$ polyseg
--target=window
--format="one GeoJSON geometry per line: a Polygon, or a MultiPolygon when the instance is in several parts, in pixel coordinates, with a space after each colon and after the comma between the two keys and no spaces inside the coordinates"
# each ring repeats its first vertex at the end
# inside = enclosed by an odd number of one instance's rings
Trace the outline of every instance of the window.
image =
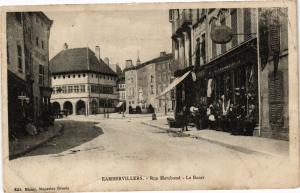
{"type": "Polygon", "coordinates": [[[83,74],[83,78],[84,77],[87,75],[83,74]]]}
{"type": "Polygon", "coordinates": [[[54,79],[56,79],[56,76],[54,76],[54,79]]]}
{"type": "Polygon", "coordinates": [[[80,92],[83,93],[85,92],[85,85],[80,85],[80,92]]]}
{"type": "Polygon", "coordinates": [[[206,40],[205,33],[201,35],[201,55],[200,64],[205,64],[206,62],[206,40]]]}
{"type": "Polygon", "coordinates": [[[74,73],[73,78],[75,78],[75,74],[74,73]]]}
{"type": "MultiPolygon", "coordinates": [[[[232,32],[233,34],[237,34],[237,9],[233,9],[231,12],[231,24],[232,32]]],[[[237,39],[237,35],[233,35],[232,39],[231,43],[232,41],[232,47],[235,47],[236,46],[238,42],[237,39]]]]}
{"type": "Polygon", "coordinates": [[[74,86],[74,91],[75,93],[79,93],[79,86],[77,85],[74,86]]]}
{"type": "MultiPolygon", "coordinates": [[[[215,43],[212,41],[211,40],[212,46],[211,44],[212,58],[215,58],[217,53],[216,50],[217,52],[216,47],[216,43],[215,43]]],[[[216,21],[214,18],[211,23],[211,32],[216,23],[216,21]]]]}
{"type": "Polygon", "coordinates": [[[63,79],[65,79],[65,75],[63,75],[63,79]]]}
{"type": "Polygon", "coordinates": [[[244,11],[244,39],[245,41],[251,38],[251,9],[249,8],[245,8],[244,11]]]}
{"type": "Polygon", "coordinates": [[[16,12],[15,15],[17,21],[21,24],[22,20],[22,17],[21,12],[16,12]]]}
{"type": "Polygon", "coordinates": [[[71,85],[67,87],[67,93],[73,93],[73,86],[71,85]]]}
{"type": "Polygon", "coordinates": [[[150,88],[150,93],[153,94],[154,94],[154,86],[152,84],[150,88]]]}
{"type": "Polygon", "coordinates": [[[57,78],[60,79],[60,75],[59,74],[57,78]]]}
{"type": "Polygon", "coordinates": [[[78,74],[78,78],[82,77],[80,76],[82,75],[78,74]]]}
{"type": "Polygon", "coordinates": [[[39,39],[40,38],[36,37],[36,46],[39,46],[39,39]]]}
{"type": "Polygon", "coordinates": [[[66,93],[66,86],[62,86],[61,89],[62,93],[66,93]]]}
{"type": "Polygon", "coordinates": [[[39,65],[39,83],[40,85],[44,85],[44,75],[45,77],[44,70],[44,66],[43,65],[39,65]]]}
{"type": "Polygon", "coordinates": [[[22,47],[19,45],[17,45],[17,51],[18,57],[17,55],[18,59],[18,70],[19,72],[23,72],[22,59],[22,47]]]}
{"type": "Polygon", "coordinates": [[[68,75],[68,78],[70,78],[70,75],[68,75]]]}

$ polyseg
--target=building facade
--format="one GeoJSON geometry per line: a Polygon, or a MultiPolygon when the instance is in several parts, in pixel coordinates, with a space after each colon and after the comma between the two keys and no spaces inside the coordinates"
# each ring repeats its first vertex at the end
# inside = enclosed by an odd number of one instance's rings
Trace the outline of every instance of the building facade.
{"type": "Polygon", "coordinates": [[[125,78],[125,74],[123,73],[119,76],[118,74],[118,78],[116,83],[117,85],[117,90],[119,103],[118,104],[116,107],[118,108],[119,112],[121,111],[125,111],[126,109],[126,89],[125,78]]]}
{"type": "Polygon", "coordinates": [[[69,114],[76,115],[85,115],[109,112],[115,112],[115,107],[118,102],[117,88],[116,87],[117,75],[101,60],[103,59],[97,57],[97,52],[100,51],[96,48],[96,54],[88,48],[74,48],[72,49],[66,49],[57,54],[56,56],[51,59],[50,64],[52,75],[51,80],[52,78],[53,93],[51,100],[56,113],[63,110],[69,114]]]}
{"type": "Polygon", "coordinates": [[[9,12],[6,17],[7,21],[7,56],[8,78],[8,104],[9,124],[11,129],[18,127],[21,118],[28,120],[32,120],[37,123],[45,107],[49,106],[51,93],[51,84],[49,78],[50,73],[49,68],[49,43],[50,31],[53,21],[48,18],[43,12],[9,12]]]}
{"type": "Polygon", "coordinates": [[[166,52],[161,52],[159,57],[155,58],[144,63],[141,63],[135,66],[131,65],[127,65],[125,70],[126,98],[126,105],[128,108],[128,113],[130,108],[136,109],[137,107],[141,109],[142,112],[150,112],[149,108],[150,109],[154,108],[156,112],[165,112],[172,111],[174,108],[175,101],[171,94],[169,93],[162,97],[158,98],[157,97],[171,82],[173,77],[171,72],[170,65],[173,60],[173,54],[166,54],[166,52]]]}
{"type": "Polygon", "coordinates": [[[288,140],[289,134],[289,100],[288,67],[288,25],[287,8],[275,8],[273,9],[259,9],[259,15],[260,53],[260,59],[261,67],[260,72],[261,102],[261,136],[269,137],[279,139],[288,140]]]}
{"type": "MultiPolygon", "coordinates": [[[[219,100],[223,100],[235,106],[245,107],[246,115],[255,107],[255,112],[256,128],[253,135],[264,136],[271,136],[275,138],[287,138],[285,137],[279,137],[277,125],[274,133],[270,131],[270,124],[269,117],[273,117],[273,123],[278,118],[282,119],[281,129],[283,133],[288,132],[286,128],[288,123],[287,119],[287,91],[282,91],[283,88],[287,88],[287,56],[287,45],[287,39],[283,40],[275,46],[276,48],[280,44],[284,44],[278,52],[278,69],[277,77],[272,79],[270,73],[272,73],[271,67],[272,59],[267,61],[264,69],[261,69],[258,57],[258,44],[270,46],[258,41],[257,34],[262,27],[258,27],[258,18],[259,10],[250,8],[230,9],[196,9],[170,10],[169,20],[172,24],[172,40],[174,60],[179,63],[174,65],[178,68],[174,74],[177,78],[187,72],[191,72],[181,83],[176,86],[176,113],[181,112],[184,105],[190,106],[195,104],[207,106],[219,100]],[[227,27],[231,30],[232,38],[227,42],[217,43],[213,40],[212,36],[217,28],[227,27]],[[279,99],[274,99],[272,103],[267,100],[278,94],[271,94],[275,89],[267,89],[271,87],[280,87],[281,91],[276,91],[281,93],[281,106],[277,104],[279,99]],[[278,105],[282,109],[286,116],[279,115],[278,105]]],[[[272,30],[267,30],[268,34],[268,39],[270,39],[272,30]]],[[[287,38],[287,34],[280,31],[281,35],[287,38]]],[[[286,26],[279,29],[286,31],[286,26]]],[[[265,56],[265,53],[259,56],[265,56]]]]}

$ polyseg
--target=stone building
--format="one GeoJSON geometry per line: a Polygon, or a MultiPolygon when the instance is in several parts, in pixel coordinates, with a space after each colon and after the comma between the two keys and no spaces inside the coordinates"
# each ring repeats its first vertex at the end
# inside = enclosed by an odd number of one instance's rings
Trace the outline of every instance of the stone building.
{"type": "Polygon", "coordinates": [[[116,84],[117,84],[117,90],[119,102],[117,106],[116,107],[120,110],[118,111],[122,110],[125,110],[126,108],[126,88],[125,79],[125,75],[123,72],[120,76],[119,74],[116,84]]]}
{"type": "Polygon", "coordinates": [[[129,107],[136,109],[136,106],[140,108],[143,113],[149,111],[149,108],[154,108],[156,112],[160,112],[171,111],[174,109],[174,100],[169,93],[163,97],[157,99],[157,96],[171,83],[172,76],[170,68],[170,64],[173,60],[172,54],[166,54],[166,52],[161,52],[159,57],[155,58],[144,63],[140,63],[139,58],[137,61],[137,65],[133,67],[132,63],[128,64],[124,70],[125,74],[126,94],[126,105],[129,113],[129,107]]]}
{"type": "MultiPolygon", "coordinates": [[[[267,28],[268,39],[272,39],[268,43],[264,42],[258,42],[257,34],[262,28],[261,24],[258,30],[258,16],[259,10],[250,8],[234,8],[230,9],[196,9],[170,10],[169,20],[172,24],[172,41],[173,53],[176,63],[174,64],[178,69],[174,72],[175,77],[181,77],[187,75],[181,82],[176,85],[176,113],[182,111],[183,105],[189,106],[194,104],[209,105],[218,100],[223,98],[227,102],[245,107],[247,115],[250,111],[250,107],[256,106],[255,117],[257,125],[253,135],[264,136],[271,136],[275,138],[286,138],[288,119],[287,100],[288,96],[287,85],[287,45],[287,27],[283,25],[278,26],[272,29],[281,29],[275,36],[271,28],[267,28]],[[267,67],[261,68],[258,58],[258,43],[263,46],[272,47],[272,42],[278,42],[274,47],[280,45],[280,49],[275,49],[277,54],[275,60],[278,71],[276,78],[272,77],[273,55],[263,65],[267,67]],[[233,38],[226,42],[219,42],[213,41],[214,32],[218,29],[229,27],[233,38]],[[283,121],[275,126],[274,121],[279,119],[283,121]],[[280,98],[272,97],[274,95],[280,98]],[[268,121],[271,116],[272,120],[268,121]],[[282,134],[278,133],[279,129],[282,134]],[[272,38],[272,33],[275,38],[272,38]]],[[[262,57],[269,56],[271,52],[259,54],[262,57]]],[[[282,17],[280,20],[283,24],[286,17],[282,17]]]]}
{"type": "Polygon", "coordinates": [[[87,47],[85,48],[76,48],[63,50],[50,60],[50,66],[52,74],[51,80],[52,79],[53,94],[51,100],[56,113],[62,110],[66,111],[69,114],[77,115],[81,114],[85,115],[108,112],[114,112],[118,101],[118,97],[116,89],[116,84],[117,76],[100,57],[99,48],[96,47],[95,53],[87,47]]]}
{"type": "Polygon", "coordinates": [[[289,136],[289,102],[288,63],[288,25],[287,8],[277,8],[273,9],[259,9],[259,14],[260,54],[261,69],[260,70],[261,104],[261,136],[270,137],[280,139],[288,140],[289,136]]]}
{"type": "Polygon", "coordinates": [[[50,105],[51,87],[49,77],[49,42],[50,30],[53,21],[48,18],[43,12],[9,12],[6,19],[7,23],[7,56],[8,78],[8,111],[10,128],[13,128],[18,122],[20,117],[24,117],[27,119],[31,119],[36,122],[38,121],[44,107],[50,105]],[[19,111],[23,115],[17,115],[19,111]]]}

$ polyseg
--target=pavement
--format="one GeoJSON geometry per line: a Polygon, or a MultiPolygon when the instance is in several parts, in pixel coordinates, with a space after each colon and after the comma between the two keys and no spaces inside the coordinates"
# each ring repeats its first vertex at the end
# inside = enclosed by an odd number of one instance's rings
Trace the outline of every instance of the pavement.
{"type": "MultiPolygon", "coordinates": [[[[226,132],[206,129],[202,130],[198,130],[194,127],[189,126],[187,131],[183,132],[191,138],[205,140],[209,142],[229,147],[238,151],[251,151],[269,155],[276,156],[287,157],[289,154],[289,142],[287,141],[259,137],[253,136],[239,136],[229,134],[231,133],[226,132]]],[[[147,125],[161,129],[171,132],[177,133],[181,132],[181,128],[171,128],[168,126],[167,117],[158,117],[158,120],[152,120],[144,121],[143,124],[147,125]]]]}
{"type": "Polygon", "coordinates": [[[59,136],[62,132],[63,128],[63,126],[59,121],[54,123],[54,126],[49,127],[47,131],[44,131],[34,136],[30,136],[30,135],[10,141],[9,146],[9,160],[14,159],[34,150],[55,137],[59,136]]]}

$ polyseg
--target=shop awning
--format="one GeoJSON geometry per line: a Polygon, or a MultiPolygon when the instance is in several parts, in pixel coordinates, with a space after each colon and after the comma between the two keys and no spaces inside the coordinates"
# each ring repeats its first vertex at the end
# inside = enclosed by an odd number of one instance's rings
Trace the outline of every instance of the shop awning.
{"type": "Polygon", "coordinates": [[[164,95],[170,91],[177,85],[185,79],[191,72],[192,71],[189,71],[187,72],[183,75],[182,76],[175,79],[173,81],[163,92],[159,94],[156,98],[158,98],[164,95]]]}
{"type": "Polygon", "coordinates": [[[119,102],[116,106],[118,108],[122,106],[123,102],[119,102]]]}

